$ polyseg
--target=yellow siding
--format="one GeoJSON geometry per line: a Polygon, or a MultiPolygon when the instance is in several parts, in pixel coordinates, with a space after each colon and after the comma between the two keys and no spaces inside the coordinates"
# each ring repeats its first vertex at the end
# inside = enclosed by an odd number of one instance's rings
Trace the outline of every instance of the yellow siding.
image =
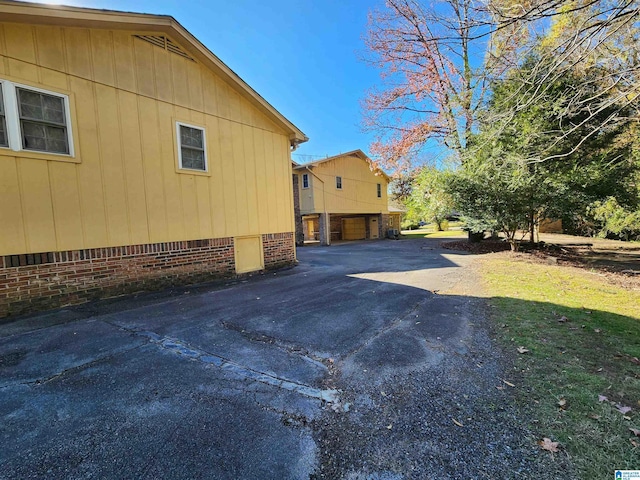
{"type": "Polygon", "coordinates": [[[68,158],[0,149],[0,223],[10,226],[0,238],[0,255],[29,253],[217,237],[237,237],[294,231],[291,189],[291,169],[287,134],[213,72],[195,62],[168,52],[132,35],[149,33],[69,27],[36,26],[6,23],[0,25],[0,78],[70,95],[73,138],[78,157],[71,163],[68,158]],[[176,119],[206,128],[208,174],[194,174],[177,172],[176,119]]]}
{"type": "Polygon", "coordinates": [[[345,156],[317,164],[311,167],[313,174],[309,173],[310,189],[302,189],[302,177],[299,182],[301,206],[301,213],[323,213],[321,212],[350,214],[363,213],[388,213],[387,188],[388,183],[384,177],[371,171],[367,162],[356,156],[345,156]],[[342,176],[342,189],[336,189],[336,176],[342,176]],[[377,197],[377,183],[381,183],[381,198],[377,197]]]}

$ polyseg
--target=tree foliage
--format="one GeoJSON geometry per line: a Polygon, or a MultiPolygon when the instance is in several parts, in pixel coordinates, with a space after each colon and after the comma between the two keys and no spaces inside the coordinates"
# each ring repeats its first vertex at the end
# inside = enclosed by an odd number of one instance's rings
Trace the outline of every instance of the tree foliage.
{"type": "Polygon", "coordinates": [[[520,97],[527,94],[520,87],[524,78],[532,78],[532,71],[541,72],[538,58],[531,58],[522,68],[514,71],[506,79],[496,83],[481,124],[481,131],[473,137],[466,152],[465,162],[449,186],[460,210],[467,216],[495,224],[495,228],[502,231],[515,249],[517,232],[521,230],[529,231],[532,242],[535,223],[539,217],[558,218],[569,212],[585,212],[589,204],[613,193],[624,202],[632,202],[636,191],[632,180],[636,165],[633,160],[632,149],[634,136],[627,125],[620,123],[607,124],[603,121],[615,112],[625,112],[618,104],[595,114],[588,109],[588,99],[598,93],[595,81],[590,89],[585,88],[585,77],[600,75],[598,71],[569,74],[546,85],[551,80],[542,74],[535,80],[546,92],[526,109],[512,108],[524,100],[520,97]],[[507,114],[510,120],[507,125],[497,124],[493,119],[507,114]],[[599,126],[597,134],[589,135],[595,124],[599,126]],[[576,97],[576,85],[580,86],[581,97],[576,97]]]}

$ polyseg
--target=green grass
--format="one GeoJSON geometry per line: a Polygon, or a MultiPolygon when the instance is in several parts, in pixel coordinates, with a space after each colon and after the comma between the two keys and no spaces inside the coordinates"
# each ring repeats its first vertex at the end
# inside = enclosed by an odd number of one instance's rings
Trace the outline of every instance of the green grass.
{"type": "Polygon", "coordinates": [[[515,355],[514,373],[518,402],[532,410],[534,418],[530,428],[537,440],[547,437],[560,443],[576,471],[576,478],[611,478],[615,469],[640,469],[640,447],[635,447],[631,441],[640,442],[628,428],[640,429],[640,366],[632,360],[640,355],[640,292],[612,285],[601,278],[582,270],[567,267],[536,264],[514,259],[487,259],[482,262],[481,270],[487,293],[490,297],[491,313],[500,342],[515,355]],[[633,408],[626,416],[615,409],[616,403],[633,408]],[[515,353],[520,345],[530,351],[524,354],[515,353]],[[598,402],[598,395],[605,395],[610,401],[598,402]],[[567,401],[563,409],[559,405],[560,400],[567,401]]]}

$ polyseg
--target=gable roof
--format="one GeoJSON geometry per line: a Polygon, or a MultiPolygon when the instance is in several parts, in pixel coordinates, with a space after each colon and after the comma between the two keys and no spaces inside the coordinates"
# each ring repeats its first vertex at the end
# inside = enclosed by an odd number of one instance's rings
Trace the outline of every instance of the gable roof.
{"type": "Polygon", "coordinates": [[[308,141],[308,137],[299,129],[279,112],[196,38],[171,16],[66,6],[22,2],[10,0],[0,0],[0,21],[20,23],[92,28],[105,28],[119,30],[140,30],[142,37],[149,33],[164,33],[179,43],[178,50],[186,50],[187,58],[191,57],[206,66],[228,83],[242,96],[289,134],[289,139],[292,146],[308,141]]]}
{"type": "Polygon", "coordinates": [[[357,157],[364,161],[368,164],[371,171],[376,175],[381,175],[389,182],[391,181],[390,177],[383,171],[378,167],[374,163],[361,149],[357,149],[352,151],[329,157],[319,160],[312,162],[301,164],[293,168],[295,170],[305,169],[309,168],[310,169],[317,165],[335,160],[339,158],[346,157],[357,157]]]}

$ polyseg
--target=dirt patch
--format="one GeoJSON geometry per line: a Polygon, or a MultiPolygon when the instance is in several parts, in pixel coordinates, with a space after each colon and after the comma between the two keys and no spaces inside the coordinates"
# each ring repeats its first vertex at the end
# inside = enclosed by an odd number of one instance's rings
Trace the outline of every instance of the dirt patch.
{"type": "Polygon", "coordinates": [[[535,244],[523,243],[519,252],[511,252],[509,244],[502,240],[487,240],[476,243],[465,241],[456,241],[442,242],[441,246],[446,249],[464,251],[475,254],[500,254],[536,263],[555,264],[576,267],[586,270],[589,274],[601,276],[610,283],[634,290],[640,289],[640,246],[636,243],[629,243],[564,235],[546,235],[545,240],[535,244]]]}

